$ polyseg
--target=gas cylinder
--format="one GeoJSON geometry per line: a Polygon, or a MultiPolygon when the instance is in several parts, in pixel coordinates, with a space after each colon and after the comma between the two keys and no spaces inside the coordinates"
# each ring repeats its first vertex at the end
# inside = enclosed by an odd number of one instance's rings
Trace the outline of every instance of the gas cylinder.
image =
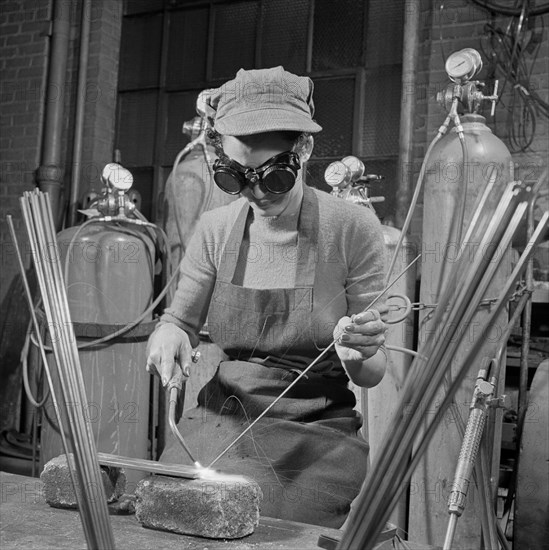
{"type": "MultiPolygon", "coordinates": [[[[146,343],[152,328],[152,311],[133,330],[103,344],[82,347],[125,326],[135,320],[148,309],[153,300],[156,249],[152,237],[140,226],[111,221],[107,218],[67,229],[58,234],[58,243],[65,272],[65,280],[72,323],[75,330],[87,399],[84,412],[85,419],[91,424],[98,451],[135,458],[150,458],[149,427],[150,376],[146,371],[146,343]]],[[[41,464],[64,452],[57,428],[52,402],[46,405],[49,421],[44,424],[41,436],[41,464]]],[[[126,475],[130,485],[142,477],[142,473],[128,471],[126,475]]],[[[54,383],[59,384],[58,378],[54,375],[54,383]]]]}
{"type": "MultiPolygon", "coordinates": [[[[461,242],[455,242],[455,224],[461,210],[461,201],[465,201],[464,220],[461,236],[464,236],[476,204],[491,176],[495,177],[495,185],[488,202],[494,206],[500,198],[506,183],[512,181],[511,156],[506,146],[485,124],[485,118],[476,113],[480,100],[494,98],[482,96],[477,88],[479,83],[461,82],[457,88],[455,84],[450,85],[448,96],[454,106],[458,100],[469,112],[460,117],[454,112],[455,127],[434,145],[426,162],[424,191],[420,301],[425,307],[420,311],[418,345],[418,350],[439,327],[432,326],[432,314],[441,292],[442,281],[455,264],[461,242]],[[466,154],[466,159],[458,134],[462,128],[466,154]]],[[[409,532],[411,540],[427,544],[440,544],[444,539],[448,515],[447,502],[461,446],[462,436],[456,427],[455,414],[459,414],[466,423],[475,381],[481,364],[473,364],[455,396],[455,404],[438,428],[423,458],[412,477],[410,488],[409,532]]],[[[480,547],[480,520],[479,495],[474,487],[470,487],[468,501],[455,538],[456,547],[465,548],[480,547]]],[[[459,327],[465,337],[452,362],[448,367],[448,377],[453,377],[461,360],[474,344],[489,312],[488,307],[480,307],[469,327],[459,327]]],[[[508,316],[504,311],[492,327],[480,355],[483,359],[493,357],[498,347],[503,344],[499,337],[504,331],[508,316]]],[[[484,296],[486,300],[495,298],[510,272],[510,255],[505,251],[499,251],[507,256],[484,296]]],[[[425,412],[425,419],[430,421],[445,392],[442,387],[435,401],[435,409],[425,412]]],[[[467,243],[467,248],[477,254],[484,253],[471,243],[467,243]]]]}

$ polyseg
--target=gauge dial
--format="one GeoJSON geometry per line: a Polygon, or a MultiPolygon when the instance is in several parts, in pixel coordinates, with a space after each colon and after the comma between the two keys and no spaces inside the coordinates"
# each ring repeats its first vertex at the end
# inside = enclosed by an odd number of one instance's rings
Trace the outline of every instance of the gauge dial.
{"type": "Polygon", "coordinates": [[[450,79],[457,83],[463,83],[469,80],[481,69],[482,65],[480,54],[475,50],[471,48],[468,48],[455,52],[448,57],[445,64],[445,69],[450,79]]]}
{"type": "Polygon", "coordinates": [[[127,169],[116,163],[109,163],[104,168],[102,174],[103,179],[116,189],[125,191],[131,188],[133,184],[133,176],[127,169]]]}
{"type": "Polygon", "coordinates": [[[326,169],[324,175],[325,180],[331,187],[343,189],[351,182],[352,174],[350,168],[345,164],[341,161],[335,161],[330,164],[326,169]]]}

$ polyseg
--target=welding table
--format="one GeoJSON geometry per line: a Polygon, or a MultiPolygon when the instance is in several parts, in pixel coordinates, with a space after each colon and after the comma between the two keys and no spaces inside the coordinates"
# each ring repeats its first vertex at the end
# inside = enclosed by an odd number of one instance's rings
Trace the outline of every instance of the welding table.
{"type": "MultiPolygon", "coordinates": [[[[86,549],[86,543],[78,511],[52,508],[44,500],[41,479],[0,472],[0,546],[1,550],[86,549]]],[[[148,549],[159,550],[221,550],[318,550],[319,536],[340,537],[341,531],[324,527],[270,518],[262,517],[254,533],[244,538],[235,540],[220,540],[208,539],[143,528],[133,515],[110,515],[117,550],[142,550],[148,549]]]]}

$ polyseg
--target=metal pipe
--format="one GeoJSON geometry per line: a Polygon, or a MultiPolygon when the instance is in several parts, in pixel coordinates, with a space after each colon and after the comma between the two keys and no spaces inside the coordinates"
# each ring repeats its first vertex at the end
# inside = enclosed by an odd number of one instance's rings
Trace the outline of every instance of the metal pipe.
{"type": "MultiPolygon", "coordinates": [[[[518,421],[517,426],[518,430],[517,439],[520,444],[521,439],[522,430],[528,404],[527,386],[528,380],[528,357],[530,341],[531,323],[531,312],[532,308],[530,299],[525,306],[522,315],[522,337],[520,367],[519,389],[518,400],[518,421]]],[[[526,290],[530,297],[533,291],[533,259],[530,259],[527,266],[525,278],[526,290]]],[[[534,228],[534,200],[532,200],[529,205],[527,217],[527,241],[531,238],[534,228]]]]}
{"type": "Polygon", "coordinates": [[[389,267],[386,274],[385,281],[389,280],[394,269],[399,252],[412,220],[413,215],[422,186],[428,157],[429,157],[431,151],[435,144],[443,135],[439,128],[439,131],[431,143],[428,148],[422,164],[410,206],[396,246],[391,259],[389,267]]]}
{"type": "Polygon", "coordinates": [[[399,155],[397,168],[398,182],[396,193],[396,227],[402,227],[408,207],[412,179],[414,118],[416,106],[417,64],[418,66],[420,20],[420,0],[406,0],[404,7],[404,24],[401,103],[399,143],[399,155]]]}
{"type": "Polygon", "coordinates": [[[86,103],[86,90],[90,35],[91,9],[91,0],[83,0],[81,17],[80,40],[80,48],[76,104],[75,129],[70,186],[67,221],[68,226],[72,226],[76,224],[78,204],[82,171],[81,163],[82,159],[84,118],[86,103]]]}
{"type": "Polygon", "coordinates": [[[55,222],[59,218],[58,214],[64,173],[61,163],[62,133],[63,134],[66,76],[70,27],[70,4],[61,0],[54,0],[54,10],[45,105],[45,113],[40,164],[36,176],[39,188],[50,195],[55,222]]]}

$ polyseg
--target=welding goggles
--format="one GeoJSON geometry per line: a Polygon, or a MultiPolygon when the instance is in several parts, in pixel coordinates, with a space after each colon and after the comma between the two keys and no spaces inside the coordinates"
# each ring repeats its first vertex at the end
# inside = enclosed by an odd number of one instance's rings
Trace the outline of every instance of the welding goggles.
{"type": "Polygon", "coordinates": [[[213,166],[214,172],[214,180],[218,187],[225,192],[232,195],[238,195],[246,185],[252,186],[259,182],[271,194],[285,194],[294,186],[300,165],[299,157],[295,152],[287,151],[274,156],[257,168],[245,167],[223,154],[215,162],[213,166]]]}

